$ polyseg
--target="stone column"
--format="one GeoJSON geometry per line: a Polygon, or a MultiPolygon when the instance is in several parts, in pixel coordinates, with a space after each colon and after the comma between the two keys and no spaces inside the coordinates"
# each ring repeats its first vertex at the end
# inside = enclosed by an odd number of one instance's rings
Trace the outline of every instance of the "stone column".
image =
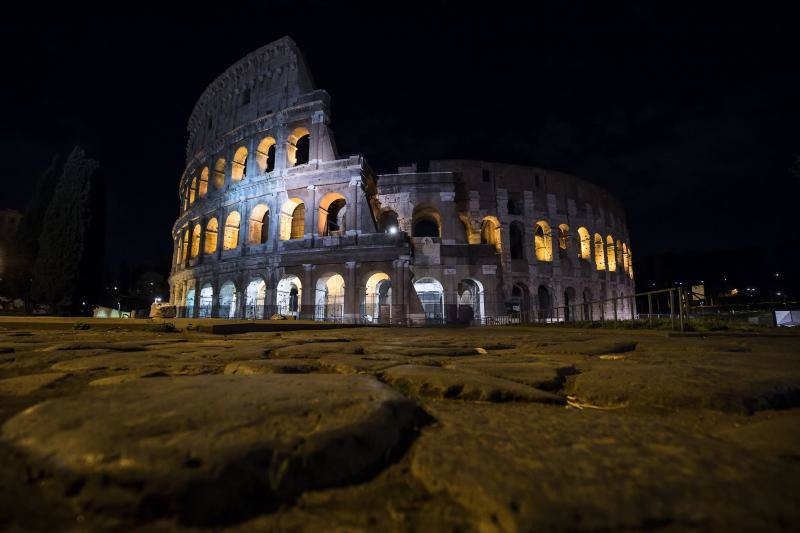
{"type": "Polygon", "coordinates": [[[458,297],[457,288],[456,269],[454,268],[444,267],[443,272],[444,310],[444,315],[447,322],[455,321],[458,316],[458,297]]]}
{"type": "Polygon", "coordinates": [[[313,270],[315,269],[315,265],[311,264],[303,264],[304,270],[304,275],[301,299],[300,318],[309,320],[313,320],[315,316],[315,303],[316,289],[313,277],[313,270]]]}
{"type": "Polygon", "coordinates": [[[362,231],[359,215],[365,207],[362,202],[364,196],[361,189],[362,184],[361,175],[350,177],[349,187],[351,194],[352,202],[348,203],[345,223],[346,235],[353,235],[360,234],[362,231]]]}
{"type": "Polygon", "coordinates": [[[442,244],[455,244],[455,222],[460,223],[456,211],[456,207],[454,202],[455,196],[455,192],[440,192],[441,208],[440,217],[441,215],[441,240],[442,244]]]}
{"type": "Polygon", "coordinates": [[[198,222],[201,228],[199,240],[199,244],[198,255],[196,259],[197,264],[202,264],[204,260],[205,238],[206,228],[208,221],[202,217],[198,222]]]}
{"type": "Polygon", "coordinates": [[[217,318],[219,314],[219,306],[220,296],[219,291],[220,287],[217,280],[212,280],[211,284],[213,292],[211,310],[211,318],[217,318]]]}
{"type": "Polygon", "coordinates": [[[225,213],[225,208],[220,207],[217,212],[218,227],[217,244],[216,256],[217,260],[221,260],[224,247],[225,223],[226,222],[225,213]]]}
{"type": "Polygon", "coordinates": [[[346,273],[345,290],[344,322],[355,323],[359,315],[359,296],[361,289],[357,284],[356,272],[358,263],[354,261],[349,261],[345,263],[347,271],[346,273]]]}
{"type": "Polygon", "coordinates": [[[393,324],[404,324],[406,319],[407,309],[407,296],[404,291],[405,285],[404,269],[403,266],[404,262],[401,258],[393,261],[392,291],[391,304],[391,320],[393,324]]]}

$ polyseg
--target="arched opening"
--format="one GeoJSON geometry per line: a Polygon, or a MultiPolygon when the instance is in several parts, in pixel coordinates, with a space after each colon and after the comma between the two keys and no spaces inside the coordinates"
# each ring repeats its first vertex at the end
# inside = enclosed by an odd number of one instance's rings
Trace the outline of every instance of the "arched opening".
{"type": "Polygon", "coordinates": [[[175,259],[176,265],[180,265],[182,258],[182,240],[180,234],[175,240],[175,259]]]}
{"type": "Polygon", "coordinates": [[[218,228],[218,220],[213,216],[206,225],[204,247],[204,253],[209,255],[217,251],[218,228]]]}
{"type": "Polygon", "coordinates": [[[250,319],[259,319],[264,317],[264,313],[266,294],[266,282],[262,279],[258,278],[251,281],[246,288],[245,297],[245,318],[250,319]]]}
{"type": "Polygon", "coordinates": [[[182,258],[185,260],[190,257],[190,233],[188,229],[186,229],[183,234],[182,253],[182,258]]]}
{"type": "Polygon", "coordinates": [[[214,165],[213,176],[213,182],[215,189],[220,189],[224,186],[225,180],[225,172],[226,162],[224,158],[218,158],[214,165]]]}
{"type": "Polygon", "coordinates": [[[304,237],[305,233],[305,204],[298,198],[290,198],[283,204],[280,214],[279,237],[280,240],[300,239],[304,237]]]}
{"type": "Polygon", "coordinates": [[[188,192],[189,196],[189,205],[191,205],[195,202],[197,185],[197,178],[193,178],[188,192]]]}
{"type": "Polygon", "coordinates": [[[572,306],[576,305],[576,294],[575,289],[571,287],[567,287],[564,292],[564,317],[565,321],[569,321],[574,319],[574,314],[572,306]]]}
{"type": "Polygon", "coordinates": [[[605,261],[605,257],[604,242],[602,236],[597,233],[594,236],[594,241],[595,263],[597,270],[605,270],[606,266],[605,261]]]}
{"type": "Polygon", "coordinates": [[[480,235],[477,233],[473,236],[472,226],[469,217],[465,214],[459,214],[459,219],[461,223],[461,229],[463,229],[463,239],[458,241],[459,243],[470,244],[480,244],[480,235]]]}
{"type": "Polygon", "coordinates": [[[511,223],[509,230],[510,244],[510,251],[511,259],[525,259],[524,250],[524,227],[518,220],[511,223]]]}
{"type": "Polygon", "coordinates": [[[241,217],[239,213],[236,211],[232,211],[226,219],[223,238],[223,250],[232,250],[238,247],[239,230],[241,217]]]}
{"type": "Polygon", "coordinates": [[[481,324],[485,316],[484,301],[484,288],[480,281],[470,278],[459,281],[458,290],[458,306],[457,308],[459,321],[468,322],[477,321],[481,324]]]}
{"type": "Polygon", "coordinates": [[[293,275],[282,278],[277,285],[276,296],[277,312],[282,315],[287,316],[292,316],[299,319],[302,293],[302,286],[299,278],[293,275]]]}
{"type": "Polygon", "coordinates": [[[592,295],[590,289],[586,288],[583,292],[583,320],[592,320],[592,295]]]}
{"type": "Polygon", "coordinates": [[[627,251],[628,265],[627,272],[630,278],[633,279],[634,277],[633,265],[632,254],[632,250],[629,248],[627,251]]]}
{"type": "Polygon", "coordinates": [[[414,282],[414,288],[421,303],[425,316],[427,320],[442,320],[445,318],[444,309],[444,292],[441,283],[437,280],[431,277],[424,277],[414,282]]]}
{"type": "Polygon", "coordinates": [[[629,269],[629,255],[627,246],[624,242],[622,245],[622,254],[623,268],[626,273],[628,273],[629,269]]]}
{"type": "Polygon", "coordinates": [[[383,272],[378,272],[371,275],[368,279],[365,287],[364,300],[361,312],[361,316],[368,322],[375,323],[389,323],[391,318],[391,281],[388,275],[383,272]]]}
{"type": "Polygon", "coordinates": [[[344,219],[346,211],[346,201],[343,195],[336,193],[328,193],[320,200],[318,214],[318,226],[317,230],[319,235],[328,236],[339,235],[344,232],[344,219]]]}
{"type": "Polygon", "coordinates": [[[261,140],[256,150],[256,163],[260,172],[260,173],[271,172],[274,170],[275,164],[275,158],[276,142],[274,138],[269,136],[261,140]]]}
{"type": "Polygon", "coordinates": [[[248,150],[243,146],[238,148],[234,154],[232,164],[231,177],[234,182],[240,181],[246,177],[247,168],[248,150]]]}
{"type": "Polygon", "coordinates": [[[590,236],[588,230],[584,227],[579,227],[578,229],[579,245],[579,259],[590,260],[591,253],[591,249],[590,236]]]}
{"type": "Polygon", "coordinates": [[[495,246],[497,252],[501,252],[501,239],[500,226],[499,221],[494,217],[488,216],[483,219],[481,226],[481,244],[489,244],[495,246]]]}
{"type": "Polygon", "coordinates": [[[527,286],[521,283],[516,283],[512,288],[510,301],[509,302],[510,311],[513,313],[518,313],[527,314],[529,310],[530,295],[527,286]]]}
{"type": "Polygon", "coordinates": [[[565,224],[559,224],[559,255],[566,255],[568,251],[569,247],[569,226],[565,224]]]}
{"type": "Polygon", "coordinates": [[[191,244],[191,252],[190,257],[195,258],[199,256],[200,250],[200,241],[202,229],[200,224],[195,224],[192,231],[191,244]]]}
{"type": "Polygon", "coordinates": [[[234,318],[236,315],[237,297],[235,284],[231,281],[227,281],[221,286],[219,297],[219,303],[218,318],[234,318]]]}
{"type": "Polygon", "coordinates": [[[206,284],[201,287],[200,295],[198,313],[198,318],[207,318],[212,316],[212,310],[214,294],[213,288],[210,284],[206,284]]]}
{"type": "Polygon", "coordinates": [[[396,212],[392,210],[386,210],[381,213],[378,221],[379,225],[379,229],[385,233],[395,234],[399,232],[399,225],[398,216],[396,212]]]}
{"type": "Polygon", "coordinates": [[[252,210],[250,214],[248,232],[248,242],[251,244],[263,244],[267,242],[269,238],[269,208],[264,204],[257,204],[252,210]]]}
{"type": "Polygon", "coordinates": [[[318,278],[316,287],[315,300],[315,319],[319,320],[339,322],[343,320],[344,314],[344,303],[345,287],[344,278],[338,274],[329,274],[318,278]]]}
{"type": "Polygon", "coordinates": [[[209,171],[208,167],[203,167],[200,176],[198,193],[201,198],[205,197],[208,191],[209,175],[209,171]]]}
{"type": "Polygon", "coordinates": [[[549,291],[546,286],[540,285],[538,288],[537,293],[539,316],[539,320],[549,321],[552,315],[553,306],[549,291]]]}
{"type": "Polygon", "coordinates": [[[287,153],[290,166],[295,166],[305,164],[309,162],[310,146],[310,134],[309,130],[303,127],[299,127],[294,129],[288,138],[287,153]]]}
{"type": "Polygon", "coordinates": [[[434,206],[422,205],[414,208],[412,216],[412,232],[414,237],[426,237],[439,238],[441,235],[441,216],[434,206]]]}
{"type": "Polygon", "coordinates": [[[608,270],[612,272],[616,271],[616,257],[614,240],[612,236],[608,234],[606,241],[606,247],[608,266],[608,270]]]}
{"type": "Polygon", "coordinates": [[[194,286],[188,290],[186,294],[185,309],[182,315],[184,317],[193,317],[194,312],[195,300],[195,291],[194,286]]]}
{"type": "Polygon", "coordinates": [[[548,223],[544,221],[539,221],[536,225],[534,238],[535,250],[537,260],[542,261],[551,262],[553,258],[552,251],[552,236],[550,227],[548,223]]]}

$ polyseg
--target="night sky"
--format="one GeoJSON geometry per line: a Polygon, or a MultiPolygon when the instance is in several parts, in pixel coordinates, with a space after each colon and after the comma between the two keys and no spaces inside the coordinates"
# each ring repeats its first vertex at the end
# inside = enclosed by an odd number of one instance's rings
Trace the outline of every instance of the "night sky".
{"type": "Polygon", "coordinates": [[[220,3],[219,13],[144,11],[118,15],[117,6],[107,11],[46,11],[4,18],[2,28],[4,64],[2,140],[6,154],[0,207],[24,209],[37,179],[55,151],[64,155],[78,142],[101,163],[109,195],[108,265],[152,263],[167,271],[171,252],[170,228],[178,213],[177,187],[185,159],[186,121],[203,89],[229,66],[252,50],[288,34],[303,50],[318,86],[332,94],[333,129],[341,155],[362,153],[378,172],[392,171],[399,162],[440,158],[467,158],[535,165],[574,173],[610,190],[625,204],[635,257],[656,253],[730,249],[756,245],[774,247],[797,229],[800,180],[787,171],[800,151],[800,106],[798,13],[753,3],[748,10],[721,3],[724,9],[664,2],[658,7],[640,2],[623,7],[597,2],[589,10],[567,7],[518,10],[495,1],[476,8],[457,2],[402,3],[393,9],[376,9],[377,2],[339,12],[332,2],[263,2],[253,7],[220,3]]]}

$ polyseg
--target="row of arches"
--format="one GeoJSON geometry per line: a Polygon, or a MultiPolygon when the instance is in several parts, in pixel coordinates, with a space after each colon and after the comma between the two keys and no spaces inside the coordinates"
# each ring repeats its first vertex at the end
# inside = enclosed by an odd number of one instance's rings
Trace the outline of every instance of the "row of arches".
{"type": "MultiPolygon", "coordinates": [[[[185,211],[199,199],[204,197],[208,194],[210,185],[217,190],[222,189],[225,185],[228,163],[224,157],[218,157],[211,167],[206,166],[185,185],[181,194],[182,202],[182,211],[185,211]]],[[[288,166],[295,166],[308,163],[310,154],[310,131],[304,127],[297,127],[287,137],[286,149],[288,166]]],[[[275,169],[277,144],[275,138],[271,136],[267,136],[260,140],[255,150],[255,171],[259,174],[271,172],[275,169]]],[[[235,150],[230,165],[230,181],[234,183],[239,182],[246,178],[249,166],[250,154],[246,146],[240,146],[235,150]]]]}
{"type": "MultiPolygon", "coordinates": [[[[234,250],[239,246],[242,217],[238,210],[229,212],[225,220],[221,235],[217,217],[212,217],[206,222],[205,229],[199,221],[190,228],[185,228],[177,245],[176,263],[180,264],[187,259],[195,258],[200,255],[202,242],[202,253],[211,255],[217,251],[218,241],[221,237],[224,250],[234,250]]],[[[347,202],[344,196],[338,193],[332,192],[323,196],[319,202],[317,222],[319,235],[326,236],[340,235],[344,230],[347,202]]],[[[306,213],[305,204],[300,198],[289,198],[280,209],[279,216],[278,240],[302,239],[305,234],[305,221],[306,213]]],[[[270,236],[270,210],[266,204],[258,204],[250,211],[247,223],[247,243],[255,245],[268,243],[270,236]]]]}
{"type": "MultiPolygon", "coordinates": [[[[608,235],[604,238],[599,232],[592,236],[586,227],[578,227],[576,234],[571,234],[569,225],[562,223],[557,226],[557,236],[556,243],[559,256],[567,258],[575,246],[577,258],[593,263],[597,270],[617,271],[618,266],[633,279],[632,254],[627,244],[608,235]]],[[[501,225],[496,216],[485,216],[481,222],[479,232],[475,233],[469,218],[462,213],[459,217],[466,235],[466,241],[471,244],[486,244],[493,245],[498,253],[503,251],[501,225]]],[[[442,217],[433,205],[422,205],[415,207],[412,217],[412,237],[441,237],[442,217]]],[[[553,230],[546,220],[538,220],[532,230],[534,256],[537,261],[552,262],[554,258],[554,241],[553,230]]],[[[519,221],[513,221],[509,226],[509,255],[512,260],[526,260],[526,247],[527,231],[525,225],[519,221]]],[[[397,220],[397,214],[393,211],[385,211],[381,216],[381,220],[397,220]]]]}
{"type": "MultiPolygon", "coordinates": [[[[208,282],[202,284],[198,290],[192,286],[177,296],[178,303],[184,308],[183,316],[205,318],[268,318],[274,313],[301,318],[304,286],[296,275],[287,275],[279,280],[274,290],[274,303],[267,302],[268,293],[266,281],[260,277],[252,278],[241,292],[233,280],[224,280],[215,296],[214,286],[208,282]]],[[[316,320],[329,321],[343,321],[345,317],[345,280],[341,274],[333,272],[318,277],[314,287],[313,308],[309,314],[316,320]]],[[[360,297],[359,315],[363,322],[388,322],[391,314],[391,279],[385,272],[374,272],[367,278],[360,297]]]]}

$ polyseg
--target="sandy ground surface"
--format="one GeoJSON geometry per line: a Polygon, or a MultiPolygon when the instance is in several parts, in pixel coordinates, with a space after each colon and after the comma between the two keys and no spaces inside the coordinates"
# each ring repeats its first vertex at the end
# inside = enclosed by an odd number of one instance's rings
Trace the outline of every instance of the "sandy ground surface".
{"type": "Polygon", "coordinates": [[[222,336],[199,331],[158,332],[49,329],[40,322],[32,328],[0,323],[0,527],[13,529],[226,528],[237,530],[342,531],[473,531],[684,529],[796,529],[800,523],[800,336],[740,335],[672,336],[664,332],[586,330],[539,327],[443,329],[362,328],[319,331],[273,331],[222,336]]]}

